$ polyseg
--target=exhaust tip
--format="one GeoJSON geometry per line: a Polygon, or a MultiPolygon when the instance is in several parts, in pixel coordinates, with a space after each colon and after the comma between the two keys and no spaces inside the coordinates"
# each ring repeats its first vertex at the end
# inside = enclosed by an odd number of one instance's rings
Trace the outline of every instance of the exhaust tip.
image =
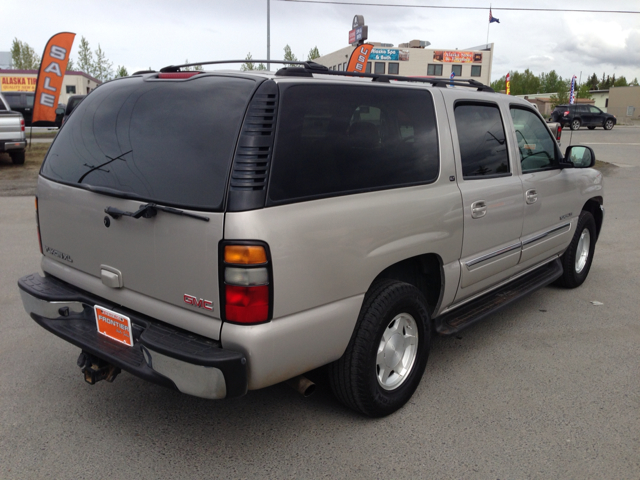
{"type": "Polygon", "coordinates": [[[300,375],[298,376],[284,382],[303,396],[306,398],[314,394],[316,389],[316,384],[304,376],[300,375]]]}

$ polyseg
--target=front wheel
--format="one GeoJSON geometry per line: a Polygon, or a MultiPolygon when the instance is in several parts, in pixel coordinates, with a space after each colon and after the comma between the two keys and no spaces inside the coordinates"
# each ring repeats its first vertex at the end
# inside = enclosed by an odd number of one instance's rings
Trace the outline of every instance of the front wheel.
{"type": "Polygon", "coordinates": [[[399,409],[411,398],[421,379],[427,363],[430,344],[430,320],[426,301],[418,289],[410,284],[389,280],[384,280],[374,284],[366,295],[353,336],[343,356],[329,367],[331,386],[336,397],[347,406],[371,417],[380,417],[388,415],[399,409]]]}
{"type": "Polygon", "coordinates": [[[614,124],[613,120],[609,119],[608,119],[604,122],[604,126],[603,124],[605,130],[610,130],[613,128],[614,124]]]}
{"type": "Polygon", "coordinates": [[[17,165],[21,165],[25,163],[25,152],[26,151],[23,150],[19,151],[10,151],[9,154],[13,164],[17,165]]]}
{"type": "Polygon", "coordinates": [[[575,119],[571,122],[570,127],[570,129],[575,131],[579,129],[581,125],[581,121],[577,119],[575,119]]]}
{"type": "Polygon", "coordinates": [[[590,212],[582,211],[579,218],[577,227],[570,245],[561,258],[563,269],[563,275],[557,280],[557,284],[566,288],[575,288],[581,285],[585,281],[590,269],[592,262],[595,248],[596,238],[596,227],[594,218],[590,212]]]}

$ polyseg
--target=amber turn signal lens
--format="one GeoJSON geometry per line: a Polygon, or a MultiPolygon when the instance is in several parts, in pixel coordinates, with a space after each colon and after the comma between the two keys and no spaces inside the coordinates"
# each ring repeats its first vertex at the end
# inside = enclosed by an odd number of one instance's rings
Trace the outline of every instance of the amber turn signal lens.
{"type": "Polygon", "coordinates": [[[254,265],[267,263],[267,258],[265,249],[261,246],[239,245],[226,245],[224,253],[224,261],[229,264],[254,265]]]}

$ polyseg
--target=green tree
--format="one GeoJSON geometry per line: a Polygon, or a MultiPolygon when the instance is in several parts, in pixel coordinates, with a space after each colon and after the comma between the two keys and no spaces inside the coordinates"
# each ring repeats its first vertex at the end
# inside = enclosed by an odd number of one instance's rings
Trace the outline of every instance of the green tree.
{"type": "Polygon", "coordinates": [[[297,62],[299,61],[297,57],[293,54],[289,45],[287,44],[284,48],[284,52],[285,52],[284,56],[284,60],[287,61],[293,62],[297,62]]]}
{"type": "Polygon", "coordinates": [[[30,70],[38,69],[40,65],[40,57],[36,54],[35,50],[26,43],[14,38],[11,49],[12,63],[13,69],[30,70]]]}
{"type": "Polygon", "coordinates": [[[623,76],[621,76],[615,81],[613,86],[618,87],[624,86],[628,86],[628,83],[625,77],[623,76]]]}
{"type": "Polygon", "coordinates": [[[75,65],[72,59],[70,57],[67,64],[66,72],[67,71],[74,71],[75,69],[75,65]]]}
{"type": "Polygon", "coordinates": [[[118,66],[115,76],[116,78],[121,77],[125,77],[129,76],[127,69],[123,66],[118,66]]]}
{"type": "Polygon", "coordinates": [[[82,35],[79,47],[78,58],[78,66],[79,70],[87,74],[95,77],[94,66],[93,54],[90,48],[89,42],[82,35]]]}
{"type": "Polygon", "coordinates": [[[590,93],[591,87],[590,83],[584,83],[577,89],[576,96],[578,98],[592,98],[592,94],[590,93]]]}
{"type": "Polygon", "coordinates": [[[569,87],[569,81],[564,79],[556,73],[554,69],[547,74],[543,72],[540,76],[540,83],[541,93],[558,93],[562,91],[567,91],[569,87]]]}
{"type": "Polygon", "coordinates": [[[310,61],[320,57],[321,55],[316,45],[309,51],[308,55],[307,60],[310,61]]]}
{"type": "Polygon", "coordinates": [[[497,92],[506,91],[506,76],[504,76],[499,79],[492,82],[491,83],[490,85],[493,90],[497,92]]]}
{"type": "Polygon", "coordinates": [[[554,108],[558,105],[562,105],[570,103],[569,102],[569,92],[565,89],[563,89],[558,92],[551,95],[550,98],[552,107],[554,108]]]}
{"type": "Polygon", "coordinates": [[[588,79],[586,83],[589,85],[589,89],[592,90],[597,90],[598,88],[598,84],[599,82],[596,73],[592,73],[594,74],[588,79]]]}
{"type": "Polygon", "coordinates": [[[241,65],[241,70],[244,71],[249,71],[256,70],[256,67],[255,67],[253,62],[251,62],[252,58],[252,56],[250,52],[249,52],[245,58],[246,62],[241,65]]]}
{"type": "Polygon", "coordinates": [[[638,81],[637,77],[628,85],[631,86],[640,86],[639,82],[638,81]]]}
{"type": "Polygon", "coordinates": [[[106,56],[99,43],[98,47],[95,51],[95,59],[93,69],[94,73],[94,77],[102,82],[104,82],[113,78],[113,71],[112,64],[106,57],[106,56]]]}
{"type": "MultiPolygon", "coordinates": [[[[193,65],[189,67],[183,67],[182,66],[181,71],[203,71],[203,69],[202,65],[193,65]]],[[[186,59],[184,63],[187,64],[189,64],[190,63],[188,59],[186,59]]]]}

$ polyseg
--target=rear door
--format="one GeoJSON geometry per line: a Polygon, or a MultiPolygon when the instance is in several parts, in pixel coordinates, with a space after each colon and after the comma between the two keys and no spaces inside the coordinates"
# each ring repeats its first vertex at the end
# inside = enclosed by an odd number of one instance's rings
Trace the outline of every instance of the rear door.
{"type": "Polygon", "coordinates": [[[38,191],[41,235],[45,258],[43,269],[77,286],[147,315],[214,338],[219,335],[218,266],[218,244],[223,236],[224,206],[229,170],[246,107],[257,84],[251,79],[201,75],[185,79],[136,77],[113,81],[98,88],[79,105],[55,140],[43,165],[38,191]],[[159,208],[148,207],[139,218],[130,217],[150,202],[159,208]],[[173,207],[175,211],[165,211],[160,207],[173,207]]]}
{"type": "Polygon", "coordinates": [[[511,164],[505,128],[504,113],[495,102],[456,102],[454,113],[458,140],[459,174],[463,177],[457,181],[462,195],[464,212],[464,233],[461,260],[461,275],[460,286],[455,300],[459,301],[494,285],[507,278],[518,263],[521,249],[520,236],[522,225],[523,204],[522,185],[511,164]]]}

